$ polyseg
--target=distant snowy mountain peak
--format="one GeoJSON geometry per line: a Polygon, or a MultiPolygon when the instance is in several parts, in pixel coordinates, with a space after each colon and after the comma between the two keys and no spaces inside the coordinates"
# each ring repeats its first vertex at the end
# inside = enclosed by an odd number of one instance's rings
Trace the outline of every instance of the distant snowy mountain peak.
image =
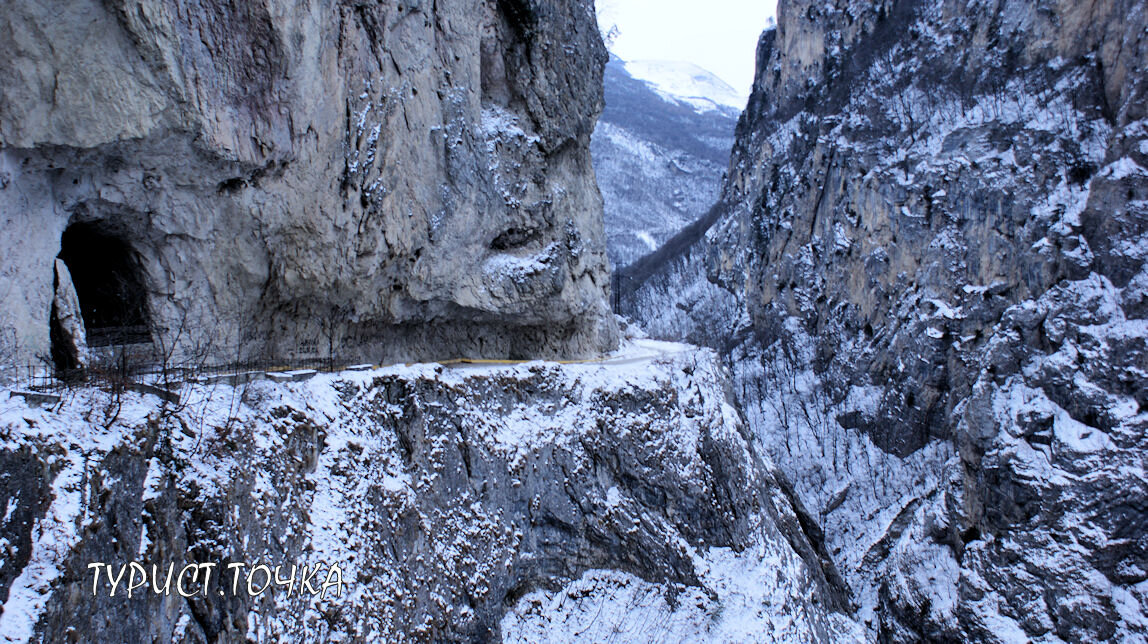
{"type": "Polygon", "coordinates": [[[627,63],[614,56],[606,67],[604,77],[605,108],[594,133],[591,146],[598,183],[603,196],[609,259],[614,265],[625,266],[657,248],[684,227],[703,216],[716,201],[723,174],[727,166],[739,111],[717,100],[727,101],[734,92],[729,86],[701,68],[685,63],[651,62],[627,63]],[[640,79],[631,69],[644,75],[640,79]]]}
{"type": "Polygon", "coordinates": [[[630,75],[649,84],[653,90],[669,100],[685,103],[702,112],[709,111],[729,112],[731,108],[735,117],[744,109],[748,97],[740,94],[725,82],[710,72],[692,63],[681,61],[628,61],[623,64],[630,75]]]}

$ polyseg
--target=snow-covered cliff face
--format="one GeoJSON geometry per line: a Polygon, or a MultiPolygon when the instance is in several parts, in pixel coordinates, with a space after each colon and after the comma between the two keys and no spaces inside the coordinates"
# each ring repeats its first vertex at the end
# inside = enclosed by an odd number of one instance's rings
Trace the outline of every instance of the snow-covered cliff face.
{"type": "Polygon", "coordinates": [[[605,206],[605,229],[610,262],[621,268],[656,249],[682,228],[701,217],[716,200],[729,159],[737,116],[744,104],[728,86],[708,72],[683,63],[655,62],[625,62],[613,58],[605,67],[604,84],[605,108],[593,134],[591,148],[595,170],[605,206]]]}
{"type": "MultiPolygon", "coordinates": [[[[365,3],[351,2],[76,0],[52,4],[18,0],[0,10],[0,33],[7,47],[0,69],[0,345],[23,360],[48,354],[56,258],[70,234],[79,258],[68,267],[93,281],[138,283],[137,309],[87,326],[140,326],[190,347],[211,344],[221,355],[324,356],[332,345],[346,354],[373,360],[451,355],[584,355],[615,346],[616,330],[607,305],[608,274],[599,198],[590,161],[589,137],[602,104],[601,74],[606,58],[589,1],[467,0],[365,3]],[[99,259],[126,258],[115,271],[99,259]]],[[[99,299],[99,284],[79,294],[80,302],[99,299]]]]}
{"type": "MultiPolygon", "coordinates": [[[[50,6],[19,0],[0,9],[0,34],[8,45],[0,72],[0,364],[51,354],[58,366],[77,366],[111,337],[209,360],[345,357],[374,361],[467,355],[530,357],[594,355],[617,345],[617,323],[610,313],[601,202],[589,156],[590,135],[601,106],[603,51],[589,2],[517,0],[355,1],[70,0],[50,6]]],[[[468,641],[560,639],[624,629],[635,639],[742,640],[764,632],[808,642],[857,638],[844,586],[816,524],[775,467],[760,454],[730,398],[728,377],[715,352],[647,342],[602,362],[392,367],[323,375],[295,383],[183,384],[179,403],[75,384],[48,410],[0,393],[0,641],[468,641]]],[[[695,136],[702,158],[717,143],[695,136]]],[[[687,175],[693,162],[674,156],[687,175]]]]}
{"type": "Polygon", "coordinates": [[[762,36],[754,92],[741,121],[718,221],[696,243],[668,256],[629,299],[629,313],[664,325],[663,336],[687,335],[723,348],[734,373],[736,394],[762,447],[792,479],[802,500],[821,521],[830,551],[849,583],[873,635],[892,641],[939,639],[1074,641],[1148,637],[1148,492],[1144,467],[1148,421],[1148,269],[1144,242],[1148,225],[1148,8],[1134,0],[1079,2],[806,2],[780,2],[778,28],[762,36]],[[737,308],[715,329],[714,311],[728,310],[731,295],[737,308]]]}
{"type": "MultiPolygon", "coordinates": [[[[118,400],[99,390],[79,390],[55,411],[28,408],[19,397],[0,402],[0,542],[7,544],[0,575],[0,639],[7,641],[475,641],[573,638],[572,624],[605,629],[620,624],[638,641],[644,615],[647,641],[684,638],[741,640],[746,633],[773,632],[805,641],[839,640],[852,633],[840,585],[813,522],[793,500],[768,459],[758,455],[727,395],[729,385],[716,353],[680,345],[644,342],[603,363],[572,365],[538,362],[514,366],[421,365],[317,376],[302,384],[186,385],[181,408],[131,393],[118,400]],[[165,596],[152,591],[152,566],[184,563],[217,564],[206,589],[187,578],[165,596]],[[132,560],[144,564],[149,585],[126,597],[130,570],[113,598],[106,569],[97,580],[88,563],[111,563],[114,575],[132,560]],[[240,570],[236,593],[233,562],[283,567],[278,581],[262,594],[249,595],[247,569],[240,570]],[[343,585],[322,595],[288,582],[292,564],[323,569],[311,584],[317,591],[337,564],[343,585]]],[[[254,590],[266,586],[266,574],[252,571],[254,590]]]]}

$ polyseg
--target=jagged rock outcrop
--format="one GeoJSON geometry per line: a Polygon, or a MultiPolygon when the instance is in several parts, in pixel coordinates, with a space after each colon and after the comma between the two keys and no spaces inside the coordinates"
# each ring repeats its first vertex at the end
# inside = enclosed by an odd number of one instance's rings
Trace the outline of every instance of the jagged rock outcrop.
{"type": "Polygon", "coordinates": [[[63,260],[57,259],[54,265],[54,294],[52,302],[51,325],[51,339],[54,352],[53,361],[67,369],[75,369],[85,367],[89,359],[86,341],[86,334],[81,307],[69,270],[63,260]]]}
{"type": "Polygon", "coordinates": [[[148,319],[122,321],[180,341],[189,352],[210,344],[216,355],[291,358],[339,353],[373,360],[452,355],[587,355],[615,346],[617,330],[606,305],[608,282],[599,200],[589,156],[590,134],[602,105],[601,72],[607,57],[588,2],[515,0],[428,2],[181,2],[72,0],[51,6],[20,0],[0,9],[0,34],[8,45],[0,70],[0,292],[4,299],[0,328],[16,330],[21,360],[48,353],[54,262],[68,227],[85,226],[78,244],[129,259],[148,319]]]}
{"type": "Polygon", "coordinates": [[[605,67],[604,86],[605,108],[593,134],[591,147],[595,171],[604,202],[604,222],[609,260],[620,269],[656,249],[681,229],[703,216],[717,197],[729,158],[738,112],[744,101],[736,107],[692,95],[691,90],[716,91],[731,95],[735,92],[715,77],[701,69],[673,63],[628,63],[614,57],[605,67]],[[662,84],[687,95],[672,94],[659,84],[633,76],[628,67],[662,78],[662,84]]]}
{"type": "MultiPolygon", "coordinates": [[[[510,631],[563,634],[562,625],[529,620],[538,593],[555,592],[583,576],[614,576],[647,589],[643,608],[693,617],[699,632],[768,627],[814,642],[850,632],[840,583],[812,522],[768,461],[758,457],[729,401],[724,373],[715,353],[655,342],[607,364],[572,365],[538,362],[506,367],[422,365],[318,376],[306,383],[184,386],[184,406],[162,405],[156,398],[81,389],[57,410],[37,410],[14,398],[0,406],[1,538],[11,546],[0,570],[0,634],[12,641],[315,641],[493,641],[509,608],[510,631]],[[95,581],[88,563],[128,564],[142,562],[151,584],[152,564],[216,563],[218,568],[205,589],[188,575],[180,593],[156,594],[149,585],[126,598],[126,576],[115,597],[105,575],[95,581]],[[252,597],[244,569],[234,592],[231,562],[283,566],[280,579],[286,582],[292,564],[323,567],[313,586],[320,588],[332,563],[341,567],[342,593],[323,596],[284,582],[252,597]],[[746,585],[770,589],[753,604],[735,609],[746,585]],[[743,565],[761,575],[742,580],[743,565]]],[[[582,589],[576,601],[611,601],[594,589],[582,589]]],[[[263,571],[252,573],[255,590],[267,585],[263,571]]]]}
{"type": "Polygon", "coordinates": [[[703,327],[716,305],[689,299],[715,283],[736,295],[744,318],[712,341],[727,350],[738,398],[759,438],[826,530],[828,547],[852,587],[872,635],[887,641],[950,640],[1084,641],[1148,637],[1148,495],[1143,483],[1148,328],[1144,324],[1148,279],[1144,241],[1148,218],[1147,9],[1133,0],[1088,2],[802,2],[780,2],[778,28],[762,35],[755,88],[741,121],[722,204],[726,213],[688,252],[706,261],[667,257],[663,277],[690,263],[698,267],[686,283],[651,276],[633,297],[686,311],[683,332],[703,327]]]}

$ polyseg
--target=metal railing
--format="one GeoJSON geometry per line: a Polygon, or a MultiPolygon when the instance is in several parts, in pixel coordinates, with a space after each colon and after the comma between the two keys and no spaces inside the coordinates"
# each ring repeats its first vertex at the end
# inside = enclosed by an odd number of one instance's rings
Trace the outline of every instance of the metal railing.
{"type": "Polygon", "coordinates": [[[58,395],[79,387],[96,387],[114,390],[137,389],[141,387],[174,389],[186,383],[209,382],[245,382],[256,379],[256,375],[292,371],[334,372],[345,369],[350,363],[332,358],[304,358],[287,361],[272,359],[254,359],[230,361],[216,361],[196,360],[165,362],[157,357],[151,345],[130,344],[100,347],[100,351],[93,353],[92,361],[86,367],[75,369],[61,369],[45,361],[29,362],[0,369],[0,384],[10,389],[58,395]]]}

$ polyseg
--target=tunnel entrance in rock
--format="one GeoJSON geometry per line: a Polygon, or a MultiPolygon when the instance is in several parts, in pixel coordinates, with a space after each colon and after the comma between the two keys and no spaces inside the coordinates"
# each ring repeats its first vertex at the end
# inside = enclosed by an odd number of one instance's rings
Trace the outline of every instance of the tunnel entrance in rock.
{"type": "MultiPolygon", "coordinates": [[[[146,343],[151,341],[144,272],[138,255],[124,237],[100,222],[82,222],[70,225],[63,233],[59,258],[67,268],[77,298],[88,347],[97,347],[146,343]]],[[[57,275],[57,290],[61,280],[57,275]]],[[[63,295],[57,292],[57,301],[63,295]]]]}

